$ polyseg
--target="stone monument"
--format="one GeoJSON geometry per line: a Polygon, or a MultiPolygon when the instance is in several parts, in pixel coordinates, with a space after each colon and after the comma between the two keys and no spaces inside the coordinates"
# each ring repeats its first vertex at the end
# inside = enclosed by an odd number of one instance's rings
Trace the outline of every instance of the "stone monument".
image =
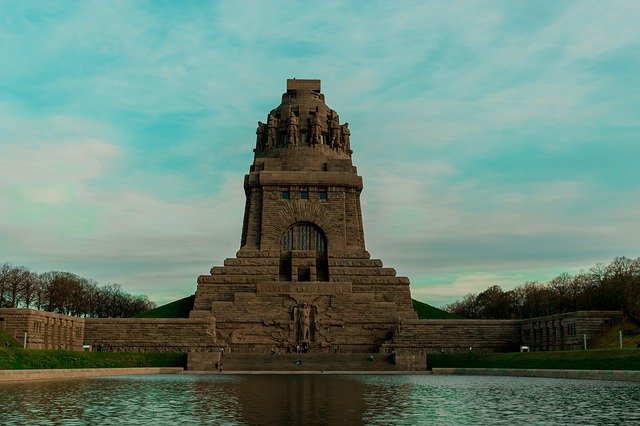
{"type": "Polygon", "coordinates": [[[308,351],[364,353],[376,352],[392,338],[396,323],[402,319],[415,319],[407,277],[397,277],[394,269],[383,267],[381,260],[371,259],[365,247],[360,199],[363,183],[353,164],[348,123],[340,124],[339,115],[326,105],[319,80],[289,79],[280,105],[267,114],[266,123],[258,122],[254,160],[244,180],[246,199],[240,248],[235,257],[226,259],[223,266],[212,267],[210,275],[200,275],[191,318],[209,317],[214,325],[217,345],[228,347],[233,352],[267,352],[276,348],[284,350],[301,347],[308,351]]]}

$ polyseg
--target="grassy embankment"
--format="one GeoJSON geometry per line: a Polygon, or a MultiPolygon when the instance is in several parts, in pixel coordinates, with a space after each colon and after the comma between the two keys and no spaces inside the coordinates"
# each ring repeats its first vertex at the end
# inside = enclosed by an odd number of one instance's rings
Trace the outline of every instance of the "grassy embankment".
{"type": "Polygon", "coordinates": [[[462,317],[452,314],[440,309],[434,307],[428,304],[412,299],[414,311],[418,314],[419,319],[463,319],[462,317]]]}
{"type": "Polygon", "coordinates": [[[177,300],[148,311],[136,315],[132,318],[188,318],[189,314],[193,307],[195,299],[195,294],[181,299],[177,300]]]}
{"type": "Polygon", "coordinates": [[[27,349],[3,347],[0,350],[0,370],[27,369],[61,369],[84,368],[118,368],[141,367],[186,367],[186,354],[182,353],[127,353],[50,350],[27,349]]]}
{"type": "Polygon", "coordinates": [[[619,334],[622,330],[623,348],[636,348],[638,343],[640,342],[640,331],[638,330],[638,326],[628,319],[626,317],[623,322],[619,324],[615,324],[601,334],[593,341],[589,347],[591,349],[620,349],[619,334]]]}
{"type": "Polygon", "coordinates": [[[12,347],[21,347],[21,345],[13,338],[7,334],[4,330],[0,329],[0,348],[12,347]]]}
{"type": "Polygon", "coordinates": [[[482,368],[521,369],[560,369],[583,370],[640,370],[640,350],[634,349],[567,351],[533,352],[527,353],[467,353],[433,354],[426,355],[428,368],[482,368]]]}

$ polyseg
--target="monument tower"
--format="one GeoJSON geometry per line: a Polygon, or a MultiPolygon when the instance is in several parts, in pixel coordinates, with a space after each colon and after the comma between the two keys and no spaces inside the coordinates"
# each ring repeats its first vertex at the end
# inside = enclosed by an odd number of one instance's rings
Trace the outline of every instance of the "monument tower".
{"type": "Polygon", "coordinates": [[[265,122],[258,122],[254,160],[244,180],[246,199],[240,248],[235,258],[226,259],[223,267],[212,267],[210,275],[199,276],[192,318],[210,317],[214,325],[216,344],[226,345],[234,352],[266,352],[275,347],[301,346],[313,351],[376,352],[389,340],[399,320],[415,318],[407,277],[397,277],[394,269],[383,267],[382,262],[371,258],[365,247],[360,197],[364,183],[353,165],[349,125],[342,123],[337,113],[326,105],[319,80],[289,79],[280,105],[269,112],[265,122]]]}

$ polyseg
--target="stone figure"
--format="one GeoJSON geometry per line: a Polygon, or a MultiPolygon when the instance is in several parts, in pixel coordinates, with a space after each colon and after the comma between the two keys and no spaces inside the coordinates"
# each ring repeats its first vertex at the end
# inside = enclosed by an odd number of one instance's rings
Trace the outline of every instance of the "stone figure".
{"type": "Polygon", "coordinates": [[[268,125],[267,142],[267,149],[272,149],[276,147],[277,143],[277,133],[279,121],[274,115],[270,114],[269,113],[267,127],[268,125]]]}
{"type": "Polygon", "coordinates": [[[298,118],[292,110],[289,116],[289,121],[287,129],[288,140],[290,146],[298,146],[299,144],[298,118]]]}
{"type": "Polygon", "coordinates": [[[340,146],[341,146],[342,151],[349,153],[350,151],[350,130],[348,126],[348,123],[346,123],[341,126],[341,131],[342,137],[340,146]]]}
{"type": "Polygon", "coordinates": [[[339,148],[341,132],[341,127],[339,123],[339,116],[332,110],[332,116],[330,120],[330,146],[335,149],[339,148]]]}
{"type": "Polygon", "coordinates": [[[265,150],[266,149],[265,138],[267,130],[267,126],[266,124],[261,122],[262,121],[258,121],[258,126],[256,130],[256,151],[254,152],[261,152],[265,150]]]}
{"type": "Polygon", "coordinates": [[[305,302],[299,310],[299,319],[300,341],[310,341],[311,335],[310,336],[311,324],[311,307],[305,302]]]}
{"type": "Polygon", "coordinates": [[[403,319],[401,318],[396,318],[395,321],[395,331],[396,335],[398,335],[402,333],[402,325],[403,319]]]}
{"type": "Polygon", "coordinates": [[[310,117],[311,137],[310,143],[313,147],[315,145],[319,145],[321,142],[321,126],[320,119],[316,116],[310,117]]]}

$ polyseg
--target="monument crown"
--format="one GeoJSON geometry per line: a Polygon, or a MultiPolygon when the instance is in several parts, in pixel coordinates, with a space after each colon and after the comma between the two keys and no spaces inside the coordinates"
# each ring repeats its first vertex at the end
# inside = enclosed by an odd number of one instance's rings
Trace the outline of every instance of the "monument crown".
{"type": "Polygon", "coordinates": [[[321,91],[321,81],[316,79],[298,79],[292,78],[294,79],[287,79],[287,91],[301,90],[302,91],[310,91],[320,93],[321,91]]]}
{"type": "Polygon", "coordinates": [[[311,155],[320,153],[331,158],[350,158],[351,154],[350,143],[350,131],[347,123],[341,124],[337,113],[326,105],[324,96],[321,92],[321,81],[313,79],[287,79],[287,90],[282,96],[281,104],[268,114],[266,123],[258,121],[256,146],[254,150],[256,158],[288,155],[287,150],[298,148],[312,148],[315,152],[311,155]]]}

